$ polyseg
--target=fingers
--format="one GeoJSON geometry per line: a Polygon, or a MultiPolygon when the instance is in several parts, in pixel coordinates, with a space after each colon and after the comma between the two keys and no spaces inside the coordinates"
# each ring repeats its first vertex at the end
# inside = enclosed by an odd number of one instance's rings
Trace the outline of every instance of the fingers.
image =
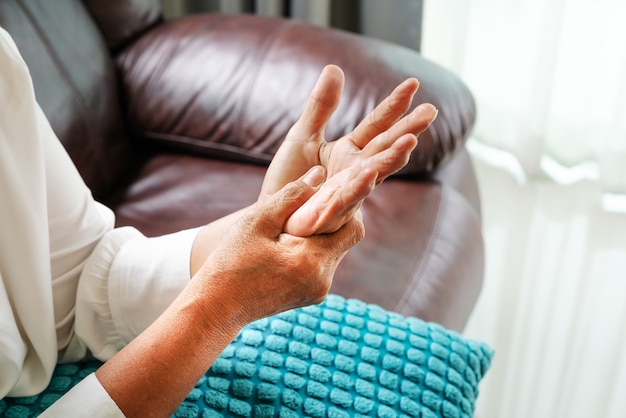
{"type": "Polygon", "coordinates": [[[383,134],[388,135],[392,138],[396,138],[406,133],[411,133],[417,136],[428,128],[435,119],[437,115],[438,111],[431,103],[423,103],[418,106],[409,114],[404,117],[383,134]]]}
{"type": "Polygon", "coordinates": [[[342,71],[339,67],[332,65],[328,65],[323,70],[319,78],[310,95],[304,110],[300,118],[296,123],[296,127],[303,130],[299,133],[305,137],[309,137],[313,135],[322,134],[328,121],[338,106],[340,102],[344,84],[344,75],[342,71]]]}
{"type": "Polygon", "coordinates": [[[360,206],[363,200],[373,191],[377,177],[377,171],[367,168],[349,168],[328,179],[312,197],[292,214],[285,224],[285,232],[296,236],[305,237],[315,234],[332,233],[338,230],[351,219],[360,206]]]}
{"type": "MultiPolygon", "coordinates": [[[[318,221],[315,228],[315,233],[320,234],[335,233],[352,219],[359,210],[364,200],[371,194],[375,187],[377,180],[377,171],[367,168],[359,171],[355,177],[342,187],[338,188],[336,192],[323,207],[323,211],[319,214],[318,221]]],[[[316,199],[317,195],[314,195],[310,200],[316,199]]]]}
{"type": "Polygon", "coordinates": [[[352,140],[359,148],[363,148],[368,144],[370,140],[391,127],[401,117],[406,113],[410,106],[414,95],[418,89],[419,83],[417,79],[413,78],[409,78],[395,88],[390,95],[379,104],[354,130],[352,136],[352,140]]]}
{"type": "Polygon", "coordinates": [[[346,253],[363,239],[365,235],[365,229],[360,211],[356,210],[354,215],[349,218],[340,228],[331,234],[327,234],[315,235],[314,238],[319,239],[332,239],[335,244],[335,249],[333,261],[338,264],[346,253]]]}
{"type": "Polygon", "coordinates": [[[409,134],[413,136],[417,136],[427,129],[437,116],[438,111],[432,104],[424,103],[414,109],[411,113],[400,120],[388,129],[380,134],[368,143],[363,149],[363,157],[369,157],[382,152],[394,146],[397,141],[409,134]]]}
{"type": "MultiPolygon", "coordinates": [[[[412,134],[404,134],[392,143],[389,147],[384,149],[380,152],[375,153],[364,160],[362,164],[375,170],[378,174],[376,185],[382,183],[385,179],[403,168],[409,161],[412,150],[417,146],[418,141],[416,136],[412,134]]],[[[372,143],[368,146],[374,145],[372,143]]]]}
{"type": "Polygon", "coordinates": [[[315,166],[297,180],[288,184],[279,191],[262,202],[259,213],[252,213],[248,215],[253,218],[249,222],[259,222],[266,232],[272,236],[276,237],[283,231],[285,223],[289,217],[309,199],[318,189],[325,179],[326,173],[325,169],[321,166],[315,166]]]}
{"type": "Polygon", "coordinates": [[[408,163],[411,153],[418,143],[417,136],[428,128],[437,115],[437,108],[427,103],[419,106],[387,130],[383,132],[369,142],[361,152],[361,165],[378,171],[377,185],[401,169],[408,163]]]}

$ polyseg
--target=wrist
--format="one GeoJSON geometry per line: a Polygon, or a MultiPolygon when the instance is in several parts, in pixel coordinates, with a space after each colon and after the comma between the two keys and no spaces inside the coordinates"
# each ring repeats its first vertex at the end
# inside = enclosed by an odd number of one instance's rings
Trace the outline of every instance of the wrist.
{"type": "Polygon", "coordinates": [[[193,278],[186,289],[191,297],[188,307],[192,317],[198,325],[199,329],[209,340],[213,340],[219,335],[231,341],[249,321],[242,303],[233,299],[233,293],[219,287],[220,278],[209,275],[206,271],[201,269],[193,278]]]}
{"type": "Polygon", "coordinates": [[[242,326],[230,310],[218,308],[215,300],[205,299],[201,289],[197,284],[200,280],[192,280],[190,283],[161,316],[136,338],[98,369],[96,376],[102,385],[125,415],[129,417],[158,416],[171,416],[200,378],[241,330],[242,326]],[[157,385],[146,385],[146,382],[168,382],[167,386],[157,385]],[[207,306],[214,306],[210,311],[207,306]]]}

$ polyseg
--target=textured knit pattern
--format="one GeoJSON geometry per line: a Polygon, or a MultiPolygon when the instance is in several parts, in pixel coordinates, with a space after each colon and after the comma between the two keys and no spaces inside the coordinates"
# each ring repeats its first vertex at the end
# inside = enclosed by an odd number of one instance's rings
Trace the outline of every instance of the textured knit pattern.
{"type": "Polygon", "coordinates": [[[82,363],[58,365],[55,370],[49,385],[46,390],[38,395],[28,397],[12,398],[7,398],[0,400],[0,417],[9,418],[20,418],[35,417],[55,402],[75,385],[89,375],[97,370],[101,363],[96,361],[82,363]]]}
{"type": "MultiPolygon", "coordinates": [[[[177,411],[175,417],[328,417],[433,417],[460,418],[473,416],[480,381],[490,366],[493,351],[483,343],[469,340],[438,325],[388,312],[379,307],[332,295],[322,304],[290,311],[252,323],[230,344],[192,391],[177,411]]],[[[70,365],[58,367],[50,387],[38,397],[0,400],[0,413],[7,417],[22,417],[33,416],[87,374],[78,367],[74,378],[68,375],[70,365]],[[65,381],[62,391],[56,386],[65,381]]]]}

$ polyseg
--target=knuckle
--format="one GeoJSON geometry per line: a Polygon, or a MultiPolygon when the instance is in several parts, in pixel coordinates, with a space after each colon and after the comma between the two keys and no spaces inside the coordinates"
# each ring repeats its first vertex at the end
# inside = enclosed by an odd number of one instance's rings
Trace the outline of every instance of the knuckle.
{"type": "MultiPolygon", "coordinates": [[[[281,189],[279,196],[280,198],[279,200],[284,202],[291,203],[297,200],[298,196],[299,196],[298,189],[295,183],[290,183],[281,189]]],[[[274,204],[278,206],[278,201],[275,201],[274,204]]]]}
{"type": "Polygon", "coordinates": [[[365,236],[365,228],[363,222],[360,220],[354,219],[351,221],[352,229],[351,238],[352,236],[352,242],[351,246],[355,246],[358,242],[362,241],[365,236]]]}

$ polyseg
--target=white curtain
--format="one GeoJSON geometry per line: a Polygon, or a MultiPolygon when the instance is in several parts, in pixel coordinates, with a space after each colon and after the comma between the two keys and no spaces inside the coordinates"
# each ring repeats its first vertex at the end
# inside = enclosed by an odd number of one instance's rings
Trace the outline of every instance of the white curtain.
{"type": "Polygon", "coordinates": [[[594,181],[583,181],[568,185],[551,182],[520,182],[511,174],[474,153],[474,160],[481,188],[483,204],[483,228],[487,257],[484,286],[479,301],[465,330],[466,336],[486,341],[496,350],[492,365],[481,386],[475,418],[626,418],[626,306],[624,302],[626,291],[626,214],[604,210],[598,203],[602,185],[594,181]]]}
{"type": "Polygon", "coordinates": [[[496,349],[493,366],[482,385],[477,418],[585,418],[589,417],[618,418],[626,416],[626,306],[623,301],[626,290],[626,221],[624,200],[610,194],[626,194],[626,0],[439,0],[425,2],[421,53],[459,75],[469,86],[477,101],[478,119],[470,145],[475,159],[483,203],[484,236],[487,248],[485,287],[465,333],[487,341],[496,349]]]}
{"type": "Polygon", "coordinates": [[[598,180],[605,192],[626,194],[626,2],[622,0],[438,0],[425,2],[422,47],[423,54],[457,73],[470,87],[477,99],[478,119],[474,134],[476,139],[486,145],[512,153],[527,179],[551,178],[564,183],[572,183],[583,178],[598,180]]]}

